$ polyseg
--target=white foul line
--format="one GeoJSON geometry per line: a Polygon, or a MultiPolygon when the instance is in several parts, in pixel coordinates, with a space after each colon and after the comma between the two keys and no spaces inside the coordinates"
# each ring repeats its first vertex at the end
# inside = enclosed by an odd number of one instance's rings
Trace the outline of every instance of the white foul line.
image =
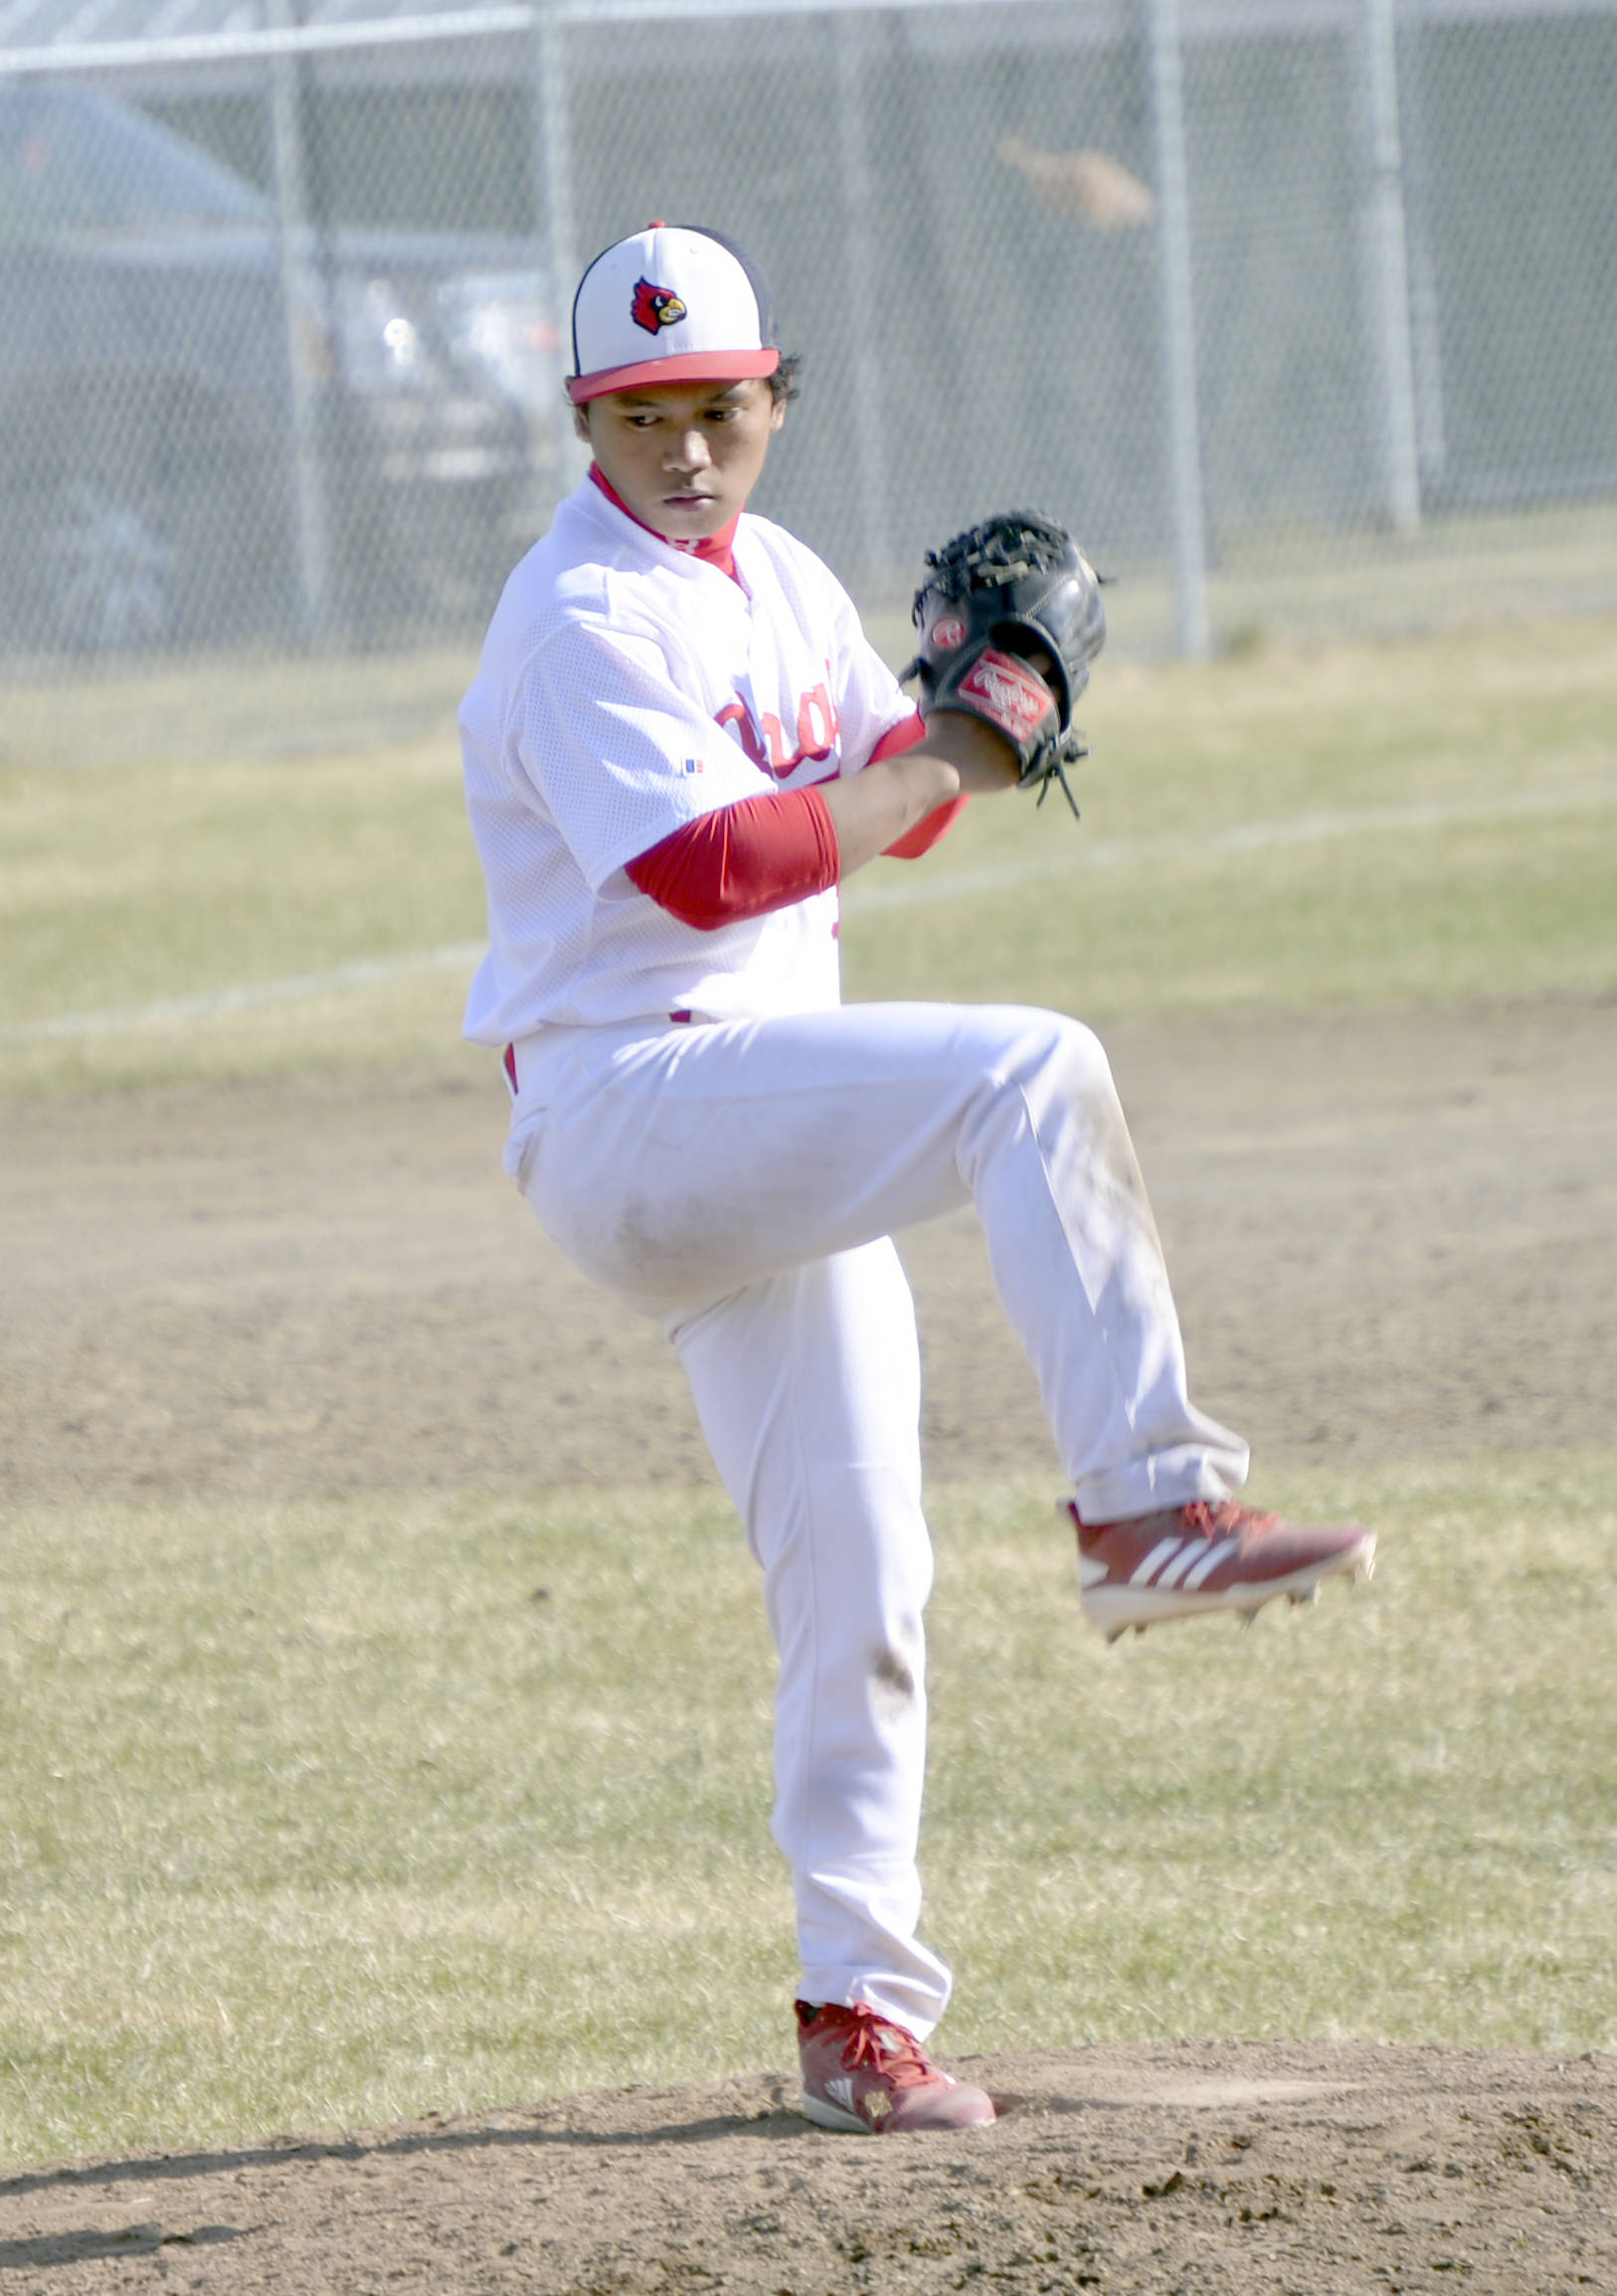
{"type": "Polygon", "coordinates": [[[1047,853],[956,875],[852,888],[844,898],[851,914],[964,900],[1085,871],[1206,855],[1235,854],[1328,842],[1356,834],[1426,829],[1603,807],[1617,800],[1617,776],[1574,785],[1475,798],[1437,799],[1299,815],[1200,834],[1088,840],[1064,853],[1047,853]]]}
{"type": "Polygon", "coordinates": [[[67,1039],[136,1027],[155,1026],[392,981],[414,973],[473,967],[483,955],[484,943],[466,942],[389,958],[359,960],[323,971],[160,1000],[140,1007],[80,1012],[0,1029],[0,1042],[13,1043],[67,1039]]]}
{"type": "MultiPolygon", "coordinates": [[[[1086,839],[1060,851],[949,875],[920,874],[910,881],[851,887],[843,898],[851,915],[966,901],[1087,871],[1176,859],[1304,846],[1366,833],[1427,830],[1452,825],[1601,808],[1617,800],[1617,776],[1577,784],[1474,798],[1439,799],[1313,813],[1193,835],[1176,834],[1126,839],[1086,839]]],[[[474,967],[483,954],[483,942],[461,942],[393,957],[353,961],[327,970],[165,999],[138,1007],[81,1012],[0,1028],[0,1043],[15,1044],[68,1039],[201,1018],[394,981],[411,974],[474,967]]]]}

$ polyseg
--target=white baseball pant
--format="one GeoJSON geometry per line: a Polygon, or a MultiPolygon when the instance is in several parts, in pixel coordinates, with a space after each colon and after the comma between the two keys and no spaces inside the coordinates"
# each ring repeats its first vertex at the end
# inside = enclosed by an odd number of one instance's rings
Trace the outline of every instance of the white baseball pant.
{"type": "Polygon", "coordinates": [[[661,1322],[683,1359],[710,1449],[760,1565],[778,1661],[774,1834],[795,1878],[804,1999],[872,2005],[924,2039],[948,2003],[949,1972],[915,1936],[921,1898],[916,1858],[925,1760],[924,1612],[933,1568],[920,1495],[918,1351],[911,1299],[889,1233],[976,1200],[999,1298],[1026,1350],[1082,1517],[1102,1521],[1229,1495],[1245,1481],[1247,1446],[1189,1402],[1179,1328],[1152,1213],[1104,1051],[1090,1029],[1059,1014],[1022,1007],[870,1003],[753,1021],[545,1029],[514,1047],[516,1103],[506,1160],[542,1225],[579,1268],[661,1322]]]}

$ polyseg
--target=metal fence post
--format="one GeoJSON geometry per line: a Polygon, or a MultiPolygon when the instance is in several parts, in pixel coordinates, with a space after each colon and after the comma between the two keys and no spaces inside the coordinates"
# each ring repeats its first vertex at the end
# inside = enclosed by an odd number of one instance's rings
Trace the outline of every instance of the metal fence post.
{"type": "Polygon", "coordinates": [[[1148,0],[1151,103],[1155,157],[1163,360],[1166,390],[1179,653],[1190,659],[1204,659],[1209,651],[1204,514],[1199,434],[1187,179],[1183,126],[1181,45],[1178,0],[1148,0]]]}
{"type": "Polygon", "coordinates": [[[871,182],[864,129],[862,88],[867,45],[864,18],[845,6],[832,12],[831,25],[836,94],[840,200],[851,355],[845,368],[851,385],[856,478],[860,497],[856,524],[865,582],[881,579],[889,570],[891,547],[887,516],[887,461],[883,432],[884,391],[878,346],[879,328],[872,283],[874,263],[870,228],[871,182]]]}
{"type": "MultiPolygon", "coordinates": [[[[269,59],[280,286],[286,341],[289,399],[288,407],[301,634],[306,642],[315,642],[325,632],[329,611],[329,520],[320,447],[318,390],[309,355],[311,330],[329,323],[307,264],[308,219],[298,81],[299,63],[294,55],[276,50],[269,59]]],[[[292,0],[265,0],[266,24],[271,32],[298,28],[292,0]]]]}
{"type": "Polygon", "coordinates": [[[1402,160],[1398,112],[1395,0],[1364,0],[1361,42],[1367,169],[1364,222],[1371,326],[1378,397],[1378,436],[1385,511],[1395,530],[1411,533],[1420,523],[1420,494],[1402,160]]]}
{"type": "MultiPolygon", "coordinates": [[[[541,242],[559,339],[561,373],[571,371],[571,299],[579,274],[574,213],[569,60],[563,11],[566,0],[538,0],[533,55],[535,79],[533,110],[537,185],[542,201],[541,242]]],[[[565,489],[576,483],[588,465],[588,451],[577,439],[570,419],[562,423],[558,456],[559,474],[565,489]]]]}

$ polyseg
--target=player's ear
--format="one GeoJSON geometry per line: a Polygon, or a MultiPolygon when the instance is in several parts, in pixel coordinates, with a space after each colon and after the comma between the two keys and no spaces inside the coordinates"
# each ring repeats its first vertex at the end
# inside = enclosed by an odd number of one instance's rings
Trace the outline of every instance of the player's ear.
{"type": "Polygon", "coordinates": [[[575,436],[585,443],[591,443],[591,434],[589,420],[589,401],[572,407],[572,419],[575,436]]]}

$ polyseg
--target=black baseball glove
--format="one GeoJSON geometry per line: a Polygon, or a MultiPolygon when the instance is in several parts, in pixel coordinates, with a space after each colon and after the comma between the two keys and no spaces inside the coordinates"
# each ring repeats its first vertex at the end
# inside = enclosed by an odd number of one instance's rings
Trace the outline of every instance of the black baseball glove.
{"type": "Polygon", "coordinates": [[[976,714],[1008,739],[1020,763],[1019,787],[1038,786],[1041,804],[1052,780],[1058,781],[1076,817],[1078,809],[1066,779],[1066,767],[1087,754],[1071,716],[1107,634],[1098,577],[1066,529],[1033,511],[1013,511],[985,521],[925,555],[929,574],[914,598],[913,618],[921,634],[918,655],[904,675],[920,677],[922,714],[951,710],[976,714]]]}

